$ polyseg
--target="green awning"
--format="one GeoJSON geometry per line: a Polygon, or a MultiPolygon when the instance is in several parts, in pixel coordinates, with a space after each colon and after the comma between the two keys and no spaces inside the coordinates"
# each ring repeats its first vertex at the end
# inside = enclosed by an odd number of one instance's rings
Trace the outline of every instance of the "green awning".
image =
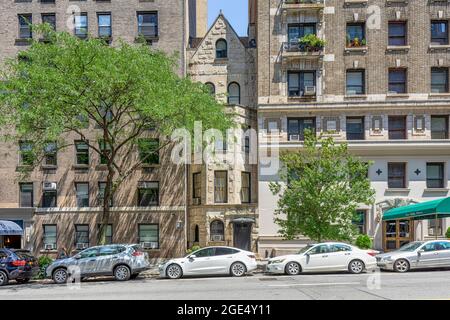
{"type": "Polygon", "coordinates": [[[450,197],[444,198],[421,203],[414,204],[406,206],[399,207],[391,209],[385,212],[383,216],[383,220],[394,220],[407,218],[411,218],[415,220],[433,219],[437,217],[440,218],[450,217],[450,197]]]}

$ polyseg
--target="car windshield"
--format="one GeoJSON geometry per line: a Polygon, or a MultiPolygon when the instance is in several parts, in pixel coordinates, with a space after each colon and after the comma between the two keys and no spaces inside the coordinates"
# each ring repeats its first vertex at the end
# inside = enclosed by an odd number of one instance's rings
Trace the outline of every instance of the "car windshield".
{"type": "Polygon", "coordinates": [[[312,245],[307,245],[307,246],[301,249],[298,253],[298,254],[302,254],[306,252],[314,246],[312,245]]]}
{"type": "Polygon", "coordinates": [[[424,242],[412,242],[403,246],[398,250],[401,251],[413,251],[419,248],[423,243],[424,242]]]}

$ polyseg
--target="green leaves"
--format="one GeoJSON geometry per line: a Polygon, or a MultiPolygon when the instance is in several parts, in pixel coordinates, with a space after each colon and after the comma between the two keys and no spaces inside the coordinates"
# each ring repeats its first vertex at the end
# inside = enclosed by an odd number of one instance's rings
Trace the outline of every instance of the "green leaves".
{"type": "Polygon", "coordinates": [[[352,222],[355,212],[359,205],[372,203],[374,194],[367,176],[369,164],[362,161],[349,153],[346,144],[335,144],[332,138],[318,138],[308,131],[305,135],[304,147],[301,151],[281,153],[281,159],[284,166],[280,173],[281,180],[286,181],[286,186],[276,182],[271,184],[271,191],[280,196],[275,220],[280,227],[281,234],[288,239],[301,235],[307,236],[317,241],[327,240],[350,240],[354,233],[352,222]]]}

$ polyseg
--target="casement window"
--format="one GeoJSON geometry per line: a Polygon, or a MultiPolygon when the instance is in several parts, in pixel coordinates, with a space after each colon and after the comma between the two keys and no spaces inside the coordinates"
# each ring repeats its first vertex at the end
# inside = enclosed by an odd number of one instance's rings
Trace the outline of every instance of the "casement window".
{"type": "Polygon", "coordinates": [[[399,94],[408,92],[407,91],[407,73],[406,69],[390,69],[389,72],[389,90],[388,88],[389,93],[399,94]]]}
{"type": "Polygon", "coordinates": [[[99,148],[101,152],[100,157],[100,164],[107,164],[109,155],[110,155],[111,151],[111,147],[108,143],[103,140],[99,140],[98,145],[99,143],[99,148]]]}
{"type": "Polygon", "coordinates": [[[357,229],[360,235],[361,234],[366,234],[366,218],[367,214],[366,210],[357,210],[355,216],[354,221],[353,219],[353,224],[357,229]]]}
{"type": "Polygon", "coordinates": [[[448,116],[431,116],[431,138],[434,139],[447,139],[449,138],[448,129],[448,116]]]}
{"type": "Polygon", "coordinates": [[[340,132],[340,118],[338,117],[323,117],[322,120],[322,131],[326,133],[333,133],[340,132]]]}
{"type": "Polygon", "coordinates": [[[43,225],[43,243],[44,249],[55,250],[57,249],[57,226],[55,225],[43,225]]]}
{"type": "Polygon", "coordinates": [[[19,142],[19,164],[21,165],[28,166],[33,164],[34,160],[33,150],[33,146],[31,142],[24,141],[20,141],[22,142],[19,142]]]}
{"type": "Polygon", "coordinates": [[[316,86],[316,75],[315,71],[288,71],[288,97],[300,97],[305,96],[306,90],[307,87],[311,88],[316,86]]]}
{"type": "Polygon", "coordinates": [[[219,39],[216,43],[216,58],[219,59],[224,59],[228,57],[228,46],[227,41],[223,39],[219,39]]]}
{"type": "Polygon", "coordinates": [[[349,95],[356,95],[365,94],[365,71],[363,70],[347,70],[346,75],[346,94],[349,95]]]}
{"type": "Polygon", "coordinates": [[[158,36],[158,16],[157,12],[139,12],[137,13],[138,25],[138,34],[143,36],[147,38],[153,38],[158,36]]]}
{"type": "Polygon", "coordinates": [[[84,207],[89,207],[89,183],[81,182],[83,183],[75,183],[76,195],[76,205],[81,208],[84,207]]]}
{"type": "Polygon", "coordinates": [[[75,147],[76,155],[75,160],[77,165],[89,165],[89,149],[88,144],[82,141],[75,141],[75,147]]]}
{"type": "Polygon", "coordinates": [[[139,242],[142,246],[146,248],[159,249],[160,245],[159,240],[159,225],[155,224],[139,224],[138,226],[138,230],[139,242]]]}
{"type": "Polygon", "coordinates": [[[53,13],[46,13],[41,15],[42,23],[46,23],[51,26],[51,27],[55,32],[56,30],[56,15],[53,13]]]}
{"type": "MultiPolygon", "coordinates": [[[[104,197],[105,197],[106,182],[99,182],[98,185],[98,198],[97,196],[98,204],[99,206],[103,206],[104,197]]],[[[113,205],[113,198],[111,197],[109,205],[111,208],[113,205]]]]}
{"type": "MultiPolygon", "coordinates": [[[[113,244],[113,228],[112,224],[107,224],[106,226],[105,239],[105,243],[106,245],[113,244]]],[[[98,224],[97,229],[98,231],[96,232],[100,232],[101,228],[101,224],[98,224]]]]}
{"type": "Polygon", "coordinates": [[[303,141],[305,137],[305,131],[307,130],[314,134],[316,133],[316,119],[314,118],[289,118],[287,119],[288,123],[288,140],[291,141],[303,141]]]}
{"type": "Polygon", "coordinates": [[[299,40],[303,37],[310,34],[316,34],[316,24],[314,23],[301,23],[299,24],[289,24],[288,27],[288,38],[289,44],[296,45],[298,46],[299,40]]]}
{"type": "Polygon", "coordinates": [[[55,190],[44,190],[42,196],[42,208],[53,208],[57,206],[57,191],[55,190]]]}
{"type": "Polygon", "coordinates": [[[403,21],[390,21],[388,27],[388,45],[391,46],[406,46],[407,44],[407,23],[403,21]]]}
{"type": "Polygon", "coordinates": [[[431,44],[443,45],[447,45],[449,44],[448,25],[448,21],[431,21],[431,44]]]}
{"type": "Polygon", "coordinates": [[[97,14],[98,26],[98,35],[99,37],[108,38],[112,37],[112,33],[111,14],[109,13],[99,13],[97,14]]]}
{"type": "Polygon", "coordinates": [[[28,39],[32,38],[32,31],[31,27],[32,21],[32,14],[20,14],[18,15],[19,29],[19,38],[22,39],[28,39]]]}
{"type": "Polygon", "coordinates": [[[218,220],[213,220],[210,225],[210,229],[211,241],[224,241],[224,224],[222,221],[218,220]]]}
{"type": "Polygon", "coordinates": [[[346,38],[347,46],[350,47],[357,47],[364,46],[366,45],[365,32],[365,23],[347,23],[346,32],[346,38]]]}
{"type": "Polygon", "coordinates": [[[233,105],[237,105],[241,103],[241,97],[240,86],[238,83],[234,82],[233,82],[229,84],[228,89],[228,104],[233,105]]]}
{"type": "Polygon", "coordinates": [[[427,178],[427,188],[444,188],[445,184],[444,179],[444,163],[427,163],[426,180],[427,178]]]}
{"type": "Polygon", "coordinates": [[[50,142],[46,144],[44,148],[44,165],[51,166],[56,166],[57,164],[57,146],[56,142],[50,142]]]}
{"type": "Polygon", "coordinates": [[[431,68],[431,92],[434,93],[448,93],[449,91],[449,77],[448,68],[431,68]]]}
{"type": "Polygon", "coordinates": [[[388,129],[389,139],[396,140],[406,139],[407,138],[406,125],[406,117],[404,116],[389,116],[388,121],[388,129]]]}
{"type": "Polygon", "coordinates": [[[89,245],[89,225],[80,224],[76,224],[75,227],[75,244],[76,248],[87,248],[89,245]]]}
{"type": "Polygon", "coordinates": [[[247,172],[242,172],[241,175],[241,203],[250,203],[251,201],[251,173],[247,172]]]}
{"type": "Polygon", "coordinates": [[[214,174],[214,195],[215,203],[227,203],[228,201],[228,172],[226,171],[215,171],[214,174]]]}
{"type": "Polygon", "coordinates": [[[140,161],[144,164],[152,165],[156,165],[159,164],[160,160],[159,155],[159,139],[140,138],[142,139],[138,139],[138,145],[140,161]]]}
{"type": "Polygon", "coordinates": [[[346,132],[347,140],[364,140],[365,138],[364,121],[364,117],[348,117],[346,120],[346,132]]]}
{"type": "Polygon", "coordinates": [[[74,32],[75,36],[76,36],[83,39],[87,37],[88,33],[88,17],[87,13],[80,13],[74,16],[74,28],[75,26],[74,32]]]}
{"type": "Polygon", "coordinates": [[[193,174],[193,199],[200,199],[201,197],[201,173],[199,172],[193,174]]]}
{"type": "Polygon", "coordinates": [[[138,187],[138,205],[139,207],[143,207],[158,206],[159,204],[159,182],[139,182],[138,187]]]}
{"type": "Polygon", "coordinates": [[[21,208],[28,207],[34,207],[34,196],[33,198],[34,192],[33,187],[33,183],[20,183],[19,186],[20,195],[19,196],[19,205],[21,208]]]}
{"type": "Polygon", "coordinates": [[[388,188],[406,188],[406,163],[388,163],[388,188]]]}

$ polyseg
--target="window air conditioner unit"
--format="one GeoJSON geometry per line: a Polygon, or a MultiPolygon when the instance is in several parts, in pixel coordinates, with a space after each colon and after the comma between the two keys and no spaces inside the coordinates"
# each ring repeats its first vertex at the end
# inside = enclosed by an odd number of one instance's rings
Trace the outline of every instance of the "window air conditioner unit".
{"type": "Polygon", "coordinates": [[[300,140],[300,136],[298,135],[289,135],[289,140],[292,141],[298,141],[300,140]]]}
{"type": "Polygon", "coordinates": [[[212,237],[212,241],[223,241],[223,236],[221,235],[213,235],[212,237]]]}
{"type": "Polygon", "coordinates": [[[45,250],[55,250],[56,248],[56,244],[45,244],[45,250]]]}
{"type": "Polygon", "coordinates": [[[46,191],[56,191],[57,187],[57,184],[53,182],[43,182],[43,190],[46,191]]]}
{"type": "Polygon", "coordinates": [[[200,205],[201,203],[201,198],[194,198],[193,201],[193,205],[200,205]]]}
{"type": "Polygon", "coordinates": [[[82,250],[87,249],[89,245],[87,244],[89,243],[77,243],[76,245],[76,249],[78,250],[82,250]]]}
{"type": "Polygon", "coordinates": [[[155,242],[141,242],[141,247],[145,249],[156,249],[158,248],[158,244],[155,242]]]}
{"type": "Polygon", "coordinates": [[[316,94],[316,87],[314,86],[305,86],[304,89],[304,95],[307,96],[312,96],[316,94]]]}

